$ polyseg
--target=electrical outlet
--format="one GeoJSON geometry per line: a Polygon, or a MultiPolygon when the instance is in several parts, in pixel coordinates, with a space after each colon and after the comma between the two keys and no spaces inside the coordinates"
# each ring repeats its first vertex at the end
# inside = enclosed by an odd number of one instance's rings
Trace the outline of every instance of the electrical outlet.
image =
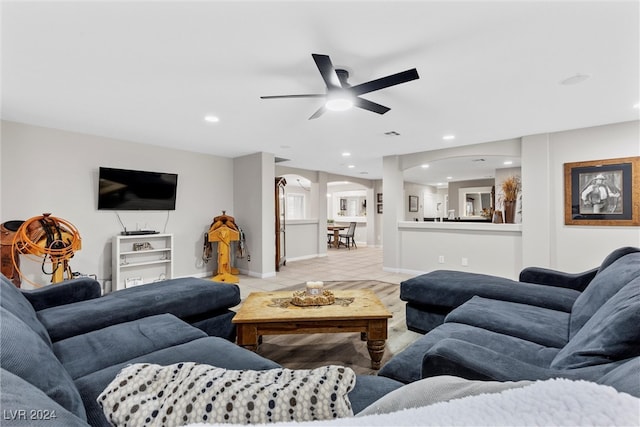
{"type": "Polygon", "coordinates": [[[438,258],[438,263],[443,264],[445,263],[445,257],[442,255],[441,254],[438,258]]]}
{"type": "Polygon", "coordinates": [[[461,261],[461,265],[464,266],[468,266],[468,258],[464,257],[462,257],[461,261]]]}

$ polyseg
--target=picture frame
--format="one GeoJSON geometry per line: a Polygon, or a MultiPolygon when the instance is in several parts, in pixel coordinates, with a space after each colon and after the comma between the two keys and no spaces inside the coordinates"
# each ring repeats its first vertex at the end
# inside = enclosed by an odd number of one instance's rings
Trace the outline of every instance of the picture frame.
{"type": "Polygon", "coordinates": [[[377,203],[383,203],[383,193],[377,193],[377,203]]]}
{"type": "Polygon", "coordinates": [[[640,157],[622,158],[566,163],[564,165],[565,225],[604,226],[640,226],[640,157]]]}
{"type": "Polygon", "coordinates": [[[409,199],[409,212],[418,212],[419,204],[419,197],[417,196],[411,196],[410,194],[409,199]]]}
{"type": "Polygon", "coordinates": [[[343,211],[347,210],[347,200],[342,198],[340,200],[340,210],[343,211]]]}
{"type": "Polygon", "coordinates": [[[378,214],[382,214],[383,212],[383,206],[380,202],[378,205],[377,203],[377,212],[378,214]]]}

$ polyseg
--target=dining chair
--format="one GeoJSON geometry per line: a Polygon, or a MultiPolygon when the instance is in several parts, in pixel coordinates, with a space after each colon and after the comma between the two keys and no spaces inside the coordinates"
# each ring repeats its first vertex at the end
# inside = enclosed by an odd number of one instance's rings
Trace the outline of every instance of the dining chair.
{"type": "Polygon", "coordinates": [[[350,222],[349,228],[346,233],[339,234],[339,246],[343,245],[350,249],[353,245],[357,250],[357,246],[354,238],[355,233],[355,229],[357,224],[356,222],[350,222]]]}

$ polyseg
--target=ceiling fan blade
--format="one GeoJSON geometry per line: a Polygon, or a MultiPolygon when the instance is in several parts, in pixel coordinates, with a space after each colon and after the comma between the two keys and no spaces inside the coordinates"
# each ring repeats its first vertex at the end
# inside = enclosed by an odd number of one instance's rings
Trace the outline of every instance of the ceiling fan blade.
{"type": "Polygon", "coordinates": [[[354,106],[367,110],[380,114],[384,114],[390,110],[390,108],[382,105],[362,98],[356,97],[354,102],[354,106]]]}
{"type": "Polygon", "coordinates": [[[310,118],[309,116],[309,120],[315,119],[319,117],[325,113],[326,111],[326,109],[324,105],[318,109],[310,118]]]}
{"type": "Polygon", "coordinates": [[[379,90],[388,87],[404,83],[419,78],[419,76],[416,69],[408,70],[374,80],[351,87],[352,93],[357,96],[363,94],[379,90]]]}
{"type": "Polygon", "coordinates": [[[314,60],[326,85],[329,90],[342,88],[340,81],[329,56],[325,55],[317,54],[311,54],[314,60]]]}
{"type": "Polygon", "coordinates": [[[313,98],[326,97],[326,94],[300,94],[298,95],[284,95],[266,96],[262,96],[259,98],[264,99],[268,99],[289,98],[313,98]]]}

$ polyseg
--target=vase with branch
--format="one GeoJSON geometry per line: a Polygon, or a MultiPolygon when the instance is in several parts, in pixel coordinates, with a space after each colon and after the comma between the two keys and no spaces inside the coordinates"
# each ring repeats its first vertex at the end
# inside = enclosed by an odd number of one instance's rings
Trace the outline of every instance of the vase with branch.
{"type": "Polygon", "coordinates": [[[502,194],[501,197],[504,208],[505,223],[515,223],[515,214],[516,204],[521,188],[520,176],[510,176],[503,181],[501,185],[502,194]]]}

